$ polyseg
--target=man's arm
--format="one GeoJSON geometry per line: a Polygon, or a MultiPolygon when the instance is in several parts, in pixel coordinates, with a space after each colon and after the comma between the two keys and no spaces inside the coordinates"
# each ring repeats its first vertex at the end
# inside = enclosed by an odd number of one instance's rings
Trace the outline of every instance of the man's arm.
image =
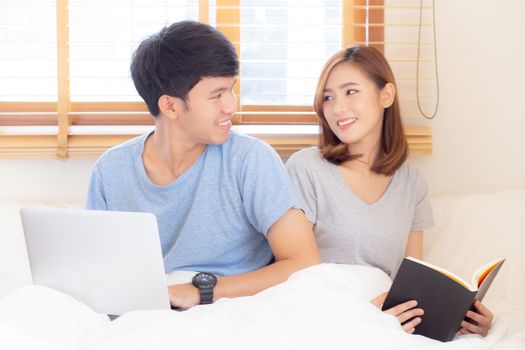
{"type": "MultiPolygon", "coordinates": [[[[253,295],[265,289],[285,281],[295,271],[320,263],[320,257],[313,232],[313,225],[307,221],[302,211],[298,209],[291,209],[270,227],[267,237],[275,259],[274,263],[255,271],[239,275],[218,277],[217,284],[214,289],[214,301],[223,297],[235,297],[253,295]]],[[[200,303],[199,290],[190,283],[185,284],[169,286],[170,300],[172,305],[183,308],[189,308],[200,303]]]]}
{"type": "Polygon", "coordinates": [[[227,276],[219,278],[216,288],[217,299],[223,297],[235,297],[239,296],[252,295],[265,289],[285,281],[292,273],[304,268],[320,263],[320,258],[319,254],[313,233],[313,227],[306,219],[302,211],[295,209],[291,209],[276,222],[273,224],[268,232],[268,240],[276,261],[273,264],[252,272],[235,276],[227,276]]]}

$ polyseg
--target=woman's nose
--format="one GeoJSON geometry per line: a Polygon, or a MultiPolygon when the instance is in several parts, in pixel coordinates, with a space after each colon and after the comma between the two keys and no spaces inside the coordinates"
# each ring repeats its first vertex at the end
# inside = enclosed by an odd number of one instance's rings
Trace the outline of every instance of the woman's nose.
{"type": "Polygon", "coordinates": [[[338,99],[335,101],[334,108],[334,113],[339,114],[346,113],[348,110],[348,102],[344,99],[338,99]]]}

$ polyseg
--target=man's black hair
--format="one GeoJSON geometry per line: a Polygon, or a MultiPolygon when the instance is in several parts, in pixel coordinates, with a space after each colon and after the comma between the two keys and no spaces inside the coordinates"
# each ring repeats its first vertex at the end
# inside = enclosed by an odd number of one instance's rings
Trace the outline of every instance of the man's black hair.
{"type": "Polygon", "coordinates": [[[234,46],[224,35],[212,27],[208,25],[193,21],[184,21],[175,23],[146,39],[142,42],[133,54],[131,66],[131,75],[137,91],[147,104],[149,112],[154,116],[159,116],[158,100],[163,95],[178,97],[186,101],[188,92],[204,77],[230,77],[237,76],[239,68],[238,58],[234,46]]]}

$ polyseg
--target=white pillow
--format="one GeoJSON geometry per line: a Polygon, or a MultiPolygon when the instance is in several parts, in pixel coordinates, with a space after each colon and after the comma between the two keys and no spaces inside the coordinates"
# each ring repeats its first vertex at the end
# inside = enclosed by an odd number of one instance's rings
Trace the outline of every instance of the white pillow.
{"type": "Polygon", "coordinates": [[[439,197],[432,200],[436,226],[424,234],[425,238],[425,260],[448,269],[453,272],[470,281],[475,270],[486,263],[497,258],[506,257],[506,261],[487,294],[485,302],[489,305],[502,301],[516,303],[525,295],[525,281],[522,277],[525,264],[525,190],[513,190],[494,193],[460,196],[439,197]]]}

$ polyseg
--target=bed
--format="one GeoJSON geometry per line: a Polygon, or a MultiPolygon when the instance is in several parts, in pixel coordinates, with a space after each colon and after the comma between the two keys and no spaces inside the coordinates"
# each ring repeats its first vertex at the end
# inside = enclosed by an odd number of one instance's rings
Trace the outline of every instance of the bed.
{"type": "MultiPolygon", "coordinates": [[[[81,207],[82,201],[63,203],[52,201],[40,203],[0,202],[0,349],[7,349],[173,349],[322,349],[525,349],[525,282],[523,278],[525,237],[525,189],[502,192],[463,196],[432,198],[436,224],[434,228],[425,233],[425,260],[449,269],[468,279],[477,267],[494,258],[505,256],[508,260],[484,300],[496,315],[492,331],[484,338],[474,335],[457,336],[454,341],[446,343],[404,333],[394,318],[378,311],[368,301],[380,292],[388,289],[391,281],[383,272],[373,268],[347,265],[323,264],[297,272],[286,282],[251,297],[221,300],[210,306],[199,306],[184,312],[146,310],[127,313],[111,323],[105,315],[96,313],[87,306],[55,290],[31,284],[18,210],[22,206],[81,207]]],[[[167,276],[169,281],[189,279],[189,274],[180,273],[167,276]]]]}

